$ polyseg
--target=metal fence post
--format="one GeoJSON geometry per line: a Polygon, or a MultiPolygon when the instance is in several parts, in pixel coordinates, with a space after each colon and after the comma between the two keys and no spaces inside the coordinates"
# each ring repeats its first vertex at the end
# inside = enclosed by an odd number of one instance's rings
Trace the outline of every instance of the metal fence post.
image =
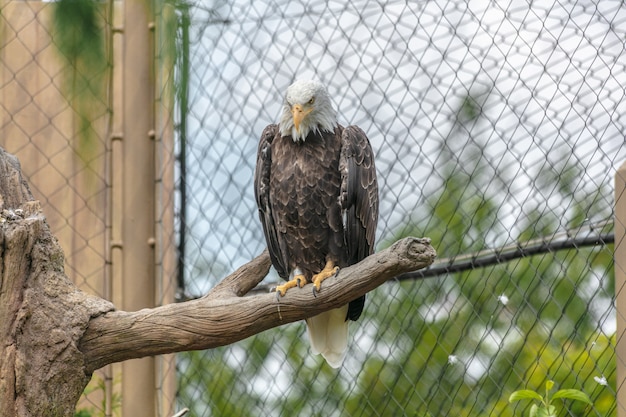
{"type": "Polygon", "coordinates": [[[626,292],[626,163],[625,161],[615,174],[615,223],[614,227],[615,235],[614,269],[615,273],[616,321],[617,328],[616,333],[616,359],[617,377],[616,381],[617,403],[617,417],[626,417],[626,336],[626,292]]]}
{"type": "MultiPolygon", "coordinates": [[[[152,18],[151,0],[125,0],[124,4],[123,61],[123,116],[123,154],[122,159],[123,179],[122,204],[123,208],[122,229],[122,281],[123,297],[122,310],[133,311],[154,306],[155,290],[155,165],[153,81],[153,58],[151,22],[152,18]]],[[[123,362],[122,387],[122,416],[156,416],[156,384],[155,359],[150,357],[123,362]]]]}

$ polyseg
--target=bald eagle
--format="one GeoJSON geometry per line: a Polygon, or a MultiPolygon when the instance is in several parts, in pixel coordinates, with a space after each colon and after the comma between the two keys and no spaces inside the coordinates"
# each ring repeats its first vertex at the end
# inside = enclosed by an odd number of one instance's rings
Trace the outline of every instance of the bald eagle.
{"type": "MultiPolygon", "coordinates": [[[[254,185],[259,214],[272,263],[280,277],[288,282],[275,288],[279,296],[284,296],[288,289],[313,283],[312,292],[321,291],[322,280],[334,275],[342,268],[356,263],[373,253],[378,215],[378,191],[373,151],[365,133],[357,126],[343,127],[337,123],[336,115],[325,87],[317,81],[297,81],[287,88],[279,123],[267,126],[262,133],[258,149],[254,185]]],[[[338,368],[342,363],[348,347],[348,320],[358,320],[364,307],[364,295],[339,308],[332,310],[306,320],[312,352],[323,356],[331,367],[338,368]]]]}

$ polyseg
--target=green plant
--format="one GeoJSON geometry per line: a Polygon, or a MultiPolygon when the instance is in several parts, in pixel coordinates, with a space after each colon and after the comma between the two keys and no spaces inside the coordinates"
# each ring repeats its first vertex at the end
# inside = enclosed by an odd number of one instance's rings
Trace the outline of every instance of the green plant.
{"type": "Polygon", "coordinates": [[[556,408],[552,403],[553,400],[558,399],[568,399],[583,402],[592,406],[592,403],[588,396],[582,391],[574,389],[563,389],[556,391],[551,397],[550,392],[554,386],[554,381],[550,380],[547,380],[545,386],[545,398],[535,391],[526,389],[513,392],[508,399],[510,403],[516,401],[529,399],[539,401],[539,406],[535,402],[531,407],[529,413],[529,417],[557,417],[556,408]]]}

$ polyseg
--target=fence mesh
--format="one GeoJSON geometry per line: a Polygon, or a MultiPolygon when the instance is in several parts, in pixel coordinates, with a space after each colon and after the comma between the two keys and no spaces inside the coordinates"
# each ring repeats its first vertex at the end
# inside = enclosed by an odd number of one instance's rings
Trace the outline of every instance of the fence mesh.
{"type": "MultiPolygon", "coordinates": [[[[111,300],[121,310],[131,297],[123,292],[121,219],[130,217],[133,213],[121,213],[123,184],[134,185],[133,179],[123,168],[124,114],[130,120],[129,112],[123,110],[124,28],[124,2],[62,1],[43,2],[37,1],[0,1],[0,146],[19,158],[23,172],[36,199],[40,202],[48,223],[64,252],[66,274],[83,291],[111,300]]],[[[176,263],[171,261],[177,249],[173,230],[173,162],[171,114],[165,114],[172,102],[168,66],[163,63],[171,59],[172,52],[163,40],[169,16],[145,19],[158,22],[158,31],[145,27],[146,33],[154,33],[154,52],[145,47],[145,59],[155,63],[153,85],[148,84],[143,92],[154,101],[154,129],[150,143],[154,143],[155,154],[133,155],[138,166],[154,157],[158,169],[147,174],[155,190],[136,190],[137,201],[149,201],[148,196],[157,194],[152,217],[156,232],[153,238],[155,258],[154,273],[154,294],[149,292],[136,276],[132,277],[152,301],[146,307],[173,301],[176,263]]],[[[75,410],[78,416],[122,416],[122,401],[132,404],[132,395],[126,395],[130,372],[123,372],[123,364],[113,364],[95,372],[75,410]]],[[[175,371],[175,361],[165,356],[154,360],[154,378],[137,385],[149,392],[138,409],[155,411],[151,415],[170,416],[173,412],[175,371]]],[[[130,254],[136,249],[127,244],[125,250],[130,254]]],[[[163,7],[154,7],[159,14],[163,7]]]]}
{"type": "MultiPolygon", "coordinates": [[[[187,295],[202,295],[224,276],[262,251],[265,246],[251,187],[258,139],[265,125],[276,122],[286,87],[296,79],[316,78],[326,84],[342,125],[357,124],[366,131],[376,154],[380,193],[378,250],[405,235],[430,236],[440,258],[454,259],[467,254],[541,238],[548,242],[566,230],[598,242],[593,246],[574,245],[562,250],[553,248],[485,267],[387,283],[369,295],[363,317],[351,326],[352,339],[345,365],[336,372],[310,353],[303,323],[288,325],[225,348],[179,355],[179,405],[191,408],[191,415],[519,416],[529,403],[508,404],[508,395],[518,388],[541,389],[549,378],[559,387],[581,389],[593,399],[594,406],[573,404],[564,415],[615,416],[615,324],[612,246],[604,240],[612,231],[613,175],[626,156],[626,41],[619,28],[626,24],[626,6],[618,1],[479,2],[475,1],[402,2],[398,1],[309,2],[305,1],[200,1],[181,13],[188,25],[189,55],[188,95],[178,122],[185,142],[184,211],[184,282],[187,295]]],[[[273,272],[267,282],[279,280],[273,272]]]]}
{"type": "Polygon", "coordinates": [[[103,73],[87,75],[79,70],[72,71],[66,56],[60,56],[58,46],[52,39],[53,29],[49,23],[51,9],[41,2],[3,2],[0,17],[2,60],[0,67],[0,117],[1,145],[20,158],[34,195],[41,202],[53,231],[60,241],[73,241],[73,251],[66,253],[67,274],[86,290],[98,294],[102,292],[101,276],[102,272],[105,217],[102,204],[105,198],[106,184],[103,172],[106,136],[105,129],[109,114],[105,98],[97,96],[91,92],[77,91],[74,99],[66,99],[65,87],[72,84],[84,90],[88,82],[87,78],[102,76],[103,73]],[[75,129],[73,122],[81,116],[80,95],[83,99],[92,101],[88,116],[90,123],[87,132],[75,129]],[[84,152],[84,144],[80,139],[87,133],[92,143],[89,152],[84,152]],[[78,156],[82,153],[87,159],[83,160],[78,156]]]}
{"type": "MultiPolygon", "coordinates": [[[[559,415],[616,416],[614,273],[612,255],[613,175],[626,156],[626,40],[621,29],[626,23],[626,5],[619,1],[480,2],[476,1],[386,2],[203,1],[191,4],[155,1],[155,65],[177,59],[177,149],[159,139],[170,127],[170,114],[155,116],[158,203],[155,209],[157,228],[172,221],[170,209],[176,199],[181,250],[179,286],[189,297],[203,294],[230,272],[265,249],[252,189],[256,148],[261,129],[277,120],[284,90],[294,79],[317,78],[327,86],[342,124],[357,124],[367,132],[376,153],[381,203],[377,238],[379,250],[405,235],[430,236],[443,262],[433,277],[412,276],[390,282],[369,294],[363,318],[351,325],[352,340],[347,360],[336,372],[310,353],[303,323],[290,324],[224,348],[178,355],[178,404],[195,416],[237,415],[448,416],[511,416],[526,413],[528,403],[508,404],[509,393],[521,388],[540,390],[549,378],[559,387],[582,389],[595,405],[574,404],[559,415]],[[173,154],[179,154],[178,194],[163,185],[173,154]],[[167,44],[173,11],[180,20],[175,55],[167,44]],[[529,248],[535,249],[500,258],[501,248],[529,248]],[[496,254],[489,263],[475,262],[477,252],[496,254]],[[453,270],[445,265],[470,265],[453,270]]],[[[123,24],[121,2],[97,3],[96,19],[107,32],[105,67],[94,71],[93,61],[69,63],[50,25],[52,4],[33,1],[5,1],[0,8],[0,145],[19,157],[30,184],[64,250],[68,275],[84,290],[103,296],[120,283],[107,281],[106,254],[111,242],[110,203],[116,196],[111,165],[115,165],[120,91],[116,90],[124,63],[120,58],[123,24]],[[90,90],[105,72],[110,92],[90,90]],[[68,95],[68,85],[81,90],[68,95]]],[[[96,398],[85,399],[80,407],[120,415],[121,405],[120,368],[112,368],[95,381],[96,398]]],[[[171,74],[159,66],[154,72],[153,98],[163,112],[170,104],[171,74]]],[[[159,230],[156,237],[157,251],[171,253],[172,231],[159,230]]],[[[169,392],[168,363],[158,373],[157,389],[169,392]]],[[[172,275],[172,264],[163,256],[157,274],[172,275]]],[[[273,270],[266,283],[279,280],[273,270]]]]}

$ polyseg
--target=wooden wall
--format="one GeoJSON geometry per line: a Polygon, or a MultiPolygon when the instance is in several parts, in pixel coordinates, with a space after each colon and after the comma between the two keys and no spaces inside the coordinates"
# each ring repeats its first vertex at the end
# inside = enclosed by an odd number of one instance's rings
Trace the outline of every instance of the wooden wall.
{"type": "MultiPolygon", "coordinates": [[[[0,5],[0,146],[18,157],[35,197],[40,200],[46,217],[66,256],[66,273],[82,290],[111,300],[119,309],[132,310],[173,302],[175,287],[175,261],[173,199],[173,127],[172,123],[171,62],[154,59],[159,47],[159,21],[155,21],[152,2],[143,0],[111,1],[102,4],[102,18],[107,46],[112,52],[104,96],[95,101],[91,110],[92,130],[87,147],[79,132],[79,116],[66,91],[67,76],[75,70],[59,55],[51,29],[52,3],[33,1],[4,1],[0,5]]],[[[172,416],[175,391],[175,363],[172,356],[127,362],[100,370],[92,382],[101,381],[105,389],[97,389],[78,406],[99,409],[104,397],[106,415],[127,416],[172,416]],[[115,398],[120,396],[123,401],[120,409],[115,398]]]]}

